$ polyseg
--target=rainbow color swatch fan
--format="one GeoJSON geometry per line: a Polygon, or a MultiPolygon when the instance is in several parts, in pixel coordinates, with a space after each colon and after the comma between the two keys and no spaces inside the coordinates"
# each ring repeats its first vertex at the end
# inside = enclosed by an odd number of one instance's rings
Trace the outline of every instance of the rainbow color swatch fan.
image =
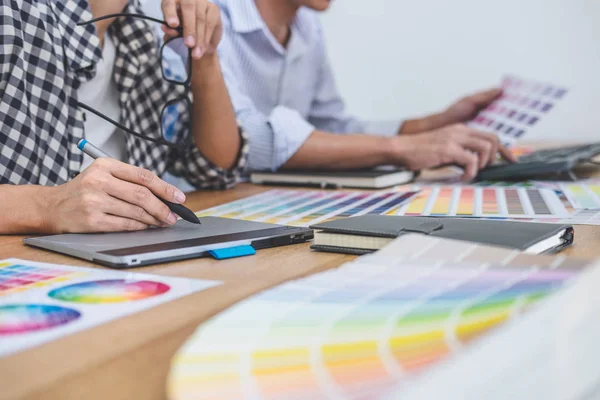
{"type": "Polygon", "coordinates": [[[419,254],[413,249],[426,249],[438,259],[379,255],[413,236],[407,235],[395,241],[379,253],[360,258],[339,268],[278,286],[240,303],[201,326],[174,358],[168,385],[170,400],[212,399],[376,399],[403,382],[408,382],[433,365],[460,353],[487,332],[519,314],[562,287],[581,272],[582,266],[572,265],[564,258],[518,258],[516,253],[417,235],[417,240],[426,241],[424,246],[408,246],[408,253],[419,254]],[[479,253],[503,255],[495,262],[442,261],[456,259],[460,247],[472,247],[467,253],[483,248],[479,253]]]}

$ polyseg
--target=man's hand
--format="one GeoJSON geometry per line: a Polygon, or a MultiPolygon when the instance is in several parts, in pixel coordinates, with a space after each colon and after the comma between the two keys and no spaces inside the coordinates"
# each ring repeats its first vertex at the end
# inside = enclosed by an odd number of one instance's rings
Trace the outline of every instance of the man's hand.
{"type": "Polygon", "coordinates": [[[185,201],[185,195],[173,186],[166,183],[150,171],[108,158],[100,158],[76,178],[65,184],[52,188],[47,198],[47,206],[45,211],[47,218],[43,231],[54,233],[128,231],[143,230],[150,226],[165,227],[176,223],[177,218],[164,203],[155,196],[180,204],[185,201]]]}
{"type": "Polygon", "coordinates": [[[465,123],[476,117],[479,113],[493,102],[502,96],[502,89],[491,89],[489,90],[480,92],[463,98],[456,102],[443,112],[425,117],[406,121],[400,129],[400,134],[410,134],[426,132],[442,128],[451,125],[461,123],[465,123]]]}
{"type": "Polygon", "coordinates": [[[476,117],[479,113],[493,102],[502,96],[502,90],[496,88],[489,90],[480,92],[463,98],[456,102],[443,112],[442,115],[446,125],[458,123],[464,123],[469,121],[476,117]]]}
{"type": "MultiPolygon", "coordinates": [[[[192,57],[195,59],[200,59],[206,54],[213,54],[221,40],[223,32],[223,29],[219,7],[207,0],[162,0],[162,9],[165,19],[170,28],[183,27],[183,36],[185,45],[192,50],[192,57]]],[[[177,29],[170,29],[163,25],[163,30],[165,33],[165,40],[179,36],[177,29]]]]}
{"type": "Polygon", "coordinates": [[[494,162],[498,153],[509,162],[514,162],[515,159],[511,152],[500,144],[498,138],[493,134],[480,132],[461,124],[455,124],[434,131],[405,136],[401,135],[391,138],[392,144],[391,162],[405,166],[410,169],[417,170],[432,168],[448,165],[456,165],[464,168],[465,172],[463,179],[467,181],[472,180],[477,174],[478,170],[494,162]]]}

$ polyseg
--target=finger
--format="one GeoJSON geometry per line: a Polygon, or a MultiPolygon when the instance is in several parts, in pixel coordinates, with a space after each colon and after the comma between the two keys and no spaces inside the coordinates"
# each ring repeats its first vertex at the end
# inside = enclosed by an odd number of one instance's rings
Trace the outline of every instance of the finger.
{"type": "Polygon", "coordinates": [[[98,226],[98,231],[105,232],[113,232],[134,231],[138,231],[147,229],[148,225],[132,219],[114,216],[112,215],[103,215],[100,219],[98,226]]]}
{"type": "Polygon", "coordinates": [[[207,51],[206,38],[207,22],[208,14],[207,16],[208,8],[206,1],[201,1],[196,4],[196,46],[193,51],[192,56],[193,58],[198,59],[207,51]]]}
{"type": "Polygon", "coordinates": [[[174,29],[170,29],[164,25],[161,25],[161,28],[165,35],[164,41],[174,37],[178,37],[179,36],[179,32],[178,31],[174,29]]]}
{"type": "Polygon", "coordinates": [[[155,174],[148,170],[117,161],[111,165],[110,173],[116,178],[139,185],[146,187],[157,196],[169,201],[180,204],[184,202],[186,198],[184,193],[180,191],[180,190],[158,178],[155,174]]]}
{"type": "Polygon", "coordinates": [[[172,224],[163,222],[147,212],[144,207],[129,202],[113,196],[111,194],[103,204],[102,211],[107,214],[137,221],[149,226],[164,227],[172,224]]]}
{"type": "Polygon", "coordinates": [[[213,4],[216,15],[215,19],[216,23],[212,36],[209,42],[212,51],[216,50],[220,42],[223,35],[223,26],[221,17],[221,13],[219,7],[213,4]]]}
{"type": "Polygon", "coordinates": [[[480,169],[493,162],[495,157],[496,153],[492,151],[492,145],[488,141],[484,140],[474,137],[472,137],[468,142],[463,145],[463,147],[477,154],[479,163],[478,168],[480,169]]]}
{"type": "Polygon", "coordinates": [[[485,108],[494,101],[501,97],[503,93],[502,89],[498,88],[495,88],[477,93],[471,96],[470,97],[471,102],[479,108],[485,108]]]}
{"type": "Polygon", "coordinates": [[[471,136],[487,142],[490,147],[489,152],[489,158],[481,161],[486,162],[482,165],[488,165],[493,164],[496,160],[497,154],[500,146],[500,142],[498,136],[494,134],[486,132],[478,131],[479,130],[470,129],[469,132],[471,136]]]}
{"type": "Polygon", "coordinates": [[[141,209],[147,214],[153,217],[155,221],[160,222],[158,224],[152,223],[148,220],[141,221],[153,225],[159,225],[166,224],[171,225],[176,223],[177,218],[173,212],[146,187],[138,184],[134,184],[123,180],[113,178],[103,189],[108,194],[114,198],[125,202],[137,208],[135,210],[129,209],[133,214],[111,213],[112,214],[138,220],[136,217],[140,217],[144,216],[139,209],[141,209]]]}
{"type": "Polygon", "coordinates": [[[478,151],[480,158],[481,163],[480,168],[483,168],[484,166],[493,164],[496,160],[498,151],[500,144],[498,139],[496,135],[477,131],[474,131],[470,137],[474,139],[473,143],[479,146],[479,149],[485,150],[484,152],[478,151]]]}
{"type": "Polygon", "coordinates": [[[216,49],[216,45],[213,47],[213,41],[217,36],[219,34],[217,30],[221,22],[220,19],[220,12],[218,6],[213,4],[209,4],[206,15],[205,41],[205,51],[212,50],[216,49]]]}
{"type": "Polygon", "coordinates": [[[509,149],[502,145],[500,145],[498,149],[499,152],[503,159],[510,163],[515,163],[517,162],[517,158],[515,156],[509,149]]]}
{"type": "Polygon", "coordinates": [[[163,0],[161,6],[162,10],[165,20],[171,28],[175,28],[180,26],[180,22],[177,11],[177,5],[175,0],[163,0]]]}
{"type": "Polygon", "coordinates": [[[479,161],[477,155],[459,146],[452,146],[448,148],[450,152],[449,156],[453,161],[451,162],[463,167],[464,171],[463,180],[465,181],[469,181],[473,180],[476,176],[478,171],[478,167],[479,161]]]}
{"type": "Polygon", "coordinates": [[[184,42],[188,48],[194,48],[197,44],[196,40],[197,36],[196,15],[196,0],[181,0],[181,14],[183,22],[183,28],[184,42]]]}

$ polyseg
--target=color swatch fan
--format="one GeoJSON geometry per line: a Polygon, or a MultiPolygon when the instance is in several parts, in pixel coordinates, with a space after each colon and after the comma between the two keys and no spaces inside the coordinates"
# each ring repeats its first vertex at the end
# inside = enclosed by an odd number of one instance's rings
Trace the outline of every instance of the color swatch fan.
{"type": "Polygon", "coordinates": [[[489,330],[522,313],[534,304],[560,288],[581,272],[584,262],[573,263],[564,258],[521,256],[506,250],[447,241],[419,235],[408,235],[397,240],[375,255],[360,258],[339,268],[275,287],[238,304],[201,326],[174,358],[167,387],[171,400],[227,399],[377,399],[400,382],[407,382],[440,361],[458,354],[489,330]],[[495,255],[498,262],[441,261],[458,259],[457,248],[470,247],[465,254],[495,255]],[[414,257],[416,248],[429,252],[429,256],[414,257]],[[411,255],[413,259],[403,259],[396,247],[411,255]],[[402,244],[414,238],[420,243],[402,244]]]}
{"type": "Polygon", "coordinates": [[[395,215],[476,218],[499,219],[534,219],[538,220],[564,218],[569,217],[569,213],[556,192],[552,189],[532,187],[505,187],[497,184],[492,186],[470,185],[414,186],[409,189],[420,192],[396,211],[395,215]]]}
{"type": "Polygon", "coordinates": [[[196,213],[199,217],[209,216],[238,219],[286,225],[307,227],[314,224],[346,217],[362,215],[392,215],[407,201],[416,194],[416,191],[406,190],[399,190],[372,192],[348,191],[307,191],[285,190],[271,190],[260,194],[222,205],[196,213]]]}
{"type": "Polygon", "coordinates": [[[556,105],[560,101],[564,98],[568,90],[562,87],[538,82],[530,81],[513,76],[505,76],[501,86],[504,92],[501,98],[494,102],[478,115],[468,126],[484,131],[496,133],[503,144],[509,147],[517,141],[523,138],[529,130],[538,124],[556,105]]]}

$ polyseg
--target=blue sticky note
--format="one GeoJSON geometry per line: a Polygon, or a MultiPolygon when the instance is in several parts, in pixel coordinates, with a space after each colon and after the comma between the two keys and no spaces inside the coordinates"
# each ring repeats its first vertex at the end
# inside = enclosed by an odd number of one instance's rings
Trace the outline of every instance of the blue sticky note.
{"type": "Polygon", "coordinates": [[[207,253],[217,260],[221,260],[239,257],[252,255],[256,255],[256,250],[250,245],[242,245],[242,246],[213,250],[212,250],[207,253]]]}

